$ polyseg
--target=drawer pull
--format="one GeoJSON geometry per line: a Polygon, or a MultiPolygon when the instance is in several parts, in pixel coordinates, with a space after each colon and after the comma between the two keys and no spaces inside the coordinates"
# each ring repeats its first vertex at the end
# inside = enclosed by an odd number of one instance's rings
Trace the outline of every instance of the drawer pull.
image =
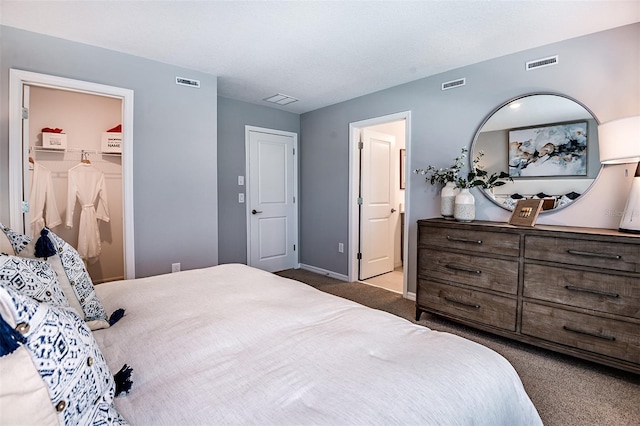
{"type": "Polygon", "coordinates": [[[480,305],[469,303],[457,300],[453,298],[445,296],[444,299],[449,302],[461,305],[475,309],[480,309],[480,305]]]}
{"type": "Polygon", "coordinates": [[[457,265],[451,264],[447,264],[444,266],[448,269],[458,271],[467,272],[479,275],[483,272],[482,271],[464,266],[457,265]]]}
{"type": "Polygon", "coordinates": [[[590,336],[610,341],[615,341],[616,339],[615,337],[587,331],[572,328],[567,326],[563,326],[564,330],[576,333],[590,336]]]}
{"type": "Polygon", "coordinates": [[[619,294],[615,293],[608,292],[591,289],[582,288],[569,285],[566,285],[565,288],[569,290],[574,291],[589,293],[599,295],[615,298],[619,298],[619,294]]]}
{"type": "Polygon", "coordinates": [[[623,256],[610,254],[596,253],[570,249],[566,251],[570,254],[582,256],[593,257],[603,258],[610,259],[619,260],[623,258],[621,257],[623,256]]]}
{"type": "Polygon", "coordinates": [[[484,242],[481,240],[472,240],[448,236],[446,237],[448,241],[457,242],[470,243],[477,244],[481,244],[484,242]]]}

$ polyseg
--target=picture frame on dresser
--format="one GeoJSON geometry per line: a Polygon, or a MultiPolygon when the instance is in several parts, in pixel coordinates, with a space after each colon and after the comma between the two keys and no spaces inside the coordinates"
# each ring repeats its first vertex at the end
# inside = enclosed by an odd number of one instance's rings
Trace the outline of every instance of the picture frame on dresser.
{"type": "Polygon", "coordinates": [[[536,221],[544,203],[544,199],[523,199],[518,201],[511,215],[509,222],[510,225],[519,226],[526,226],[531,227],[535,226],[536,221]]]}

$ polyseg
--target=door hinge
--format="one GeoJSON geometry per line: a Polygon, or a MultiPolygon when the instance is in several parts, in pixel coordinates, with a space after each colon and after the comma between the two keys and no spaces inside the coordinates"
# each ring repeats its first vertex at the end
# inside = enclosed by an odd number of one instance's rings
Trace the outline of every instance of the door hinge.
{"type": "Polygon", "coordinates": [[[360,196],[357,200],[357,204],[360,205],[364,204],[363,203],[363,198],[361,197],[360,196]]]}
{"type": "Polygon", "coordinates": [[[294,205],[296,202],[296,198],[297,197],[293,196],[293,201],[294,205]]]}
{"type": "Polygon", "coordinates": [[[296,150],[297,149],[293,148],[293,153],[294,157],[296,154],[296,150]]]}
{"type": "Polygon", "coordinates": [[[359,141],[358,144],[358,149],[362,150],[364,146],[363,142],[361,141],[359,141]]]}
{"type": "Polygon", "coordinates": [[[295,243],[293,246],[293,250],[296,251],[296,246],[295,243]]]}
{"type": "Polygon", "coordinates": [[[26,119],[25,120],[29,118],[29,109],[25,107],[22,107],[21,109],[21,113],[22,119],[26,119]]]}
{"type": "Polygon", "coordinates": [[[362,258],[362,253],[357,253],[357,260],[361,260],[362,258]]]}

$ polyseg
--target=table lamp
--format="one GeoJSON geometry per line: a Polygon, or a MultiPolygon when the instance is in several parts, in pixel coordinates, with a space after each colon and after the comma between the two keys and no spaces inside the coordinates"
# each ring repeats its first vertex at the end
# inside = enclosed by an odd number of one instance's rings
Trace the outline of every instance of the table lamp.
{"type": "Polygon", "coordinates": [[[600,152],[600,163],[607,164],[637,163],[631,188],[619,227],[619,231],[629,233],[640,233],[640,162],[640,120],[640,116],[634,116],[615,120],[603,124],[598,127],[598,133],[600,152]]]}

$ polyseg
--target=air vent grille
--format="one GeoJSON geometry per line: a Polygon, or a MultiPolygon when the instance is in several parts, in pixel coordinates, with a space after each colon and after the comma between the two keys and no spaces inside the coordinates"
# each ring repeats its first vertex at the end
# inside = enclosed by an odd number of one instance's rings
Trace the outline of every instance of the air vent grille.
{"type": "Polygon", "coordinates": [[[462,78],[460,79],[454,80],[443,83],[442,84],[442,90],[446,90],[455,88],[463,86],[466,84],[466,78],[462,78]]]}
{"type": "Polygon", "coordinates": [[[200,81],[198,80],[189,79],[181,77],[176,76],[176,84],[181,85],[197,88],[200,88],[200,81]]]}
{"type": "Polygon", "coordinates": [[[549,57],[526,62],[526,70],[528,71],[545,67],[552,66],[558,64],[559,60],[559,56],[558,55],[549,57]]]}
{"type": "Polygon", "coordinates": [[[279,93],[278,94],[262,99],[267,102],[273,103],[284,106],[289,104],[295,102],[299,101],[299,99],[286,95],[279,93]]]}

